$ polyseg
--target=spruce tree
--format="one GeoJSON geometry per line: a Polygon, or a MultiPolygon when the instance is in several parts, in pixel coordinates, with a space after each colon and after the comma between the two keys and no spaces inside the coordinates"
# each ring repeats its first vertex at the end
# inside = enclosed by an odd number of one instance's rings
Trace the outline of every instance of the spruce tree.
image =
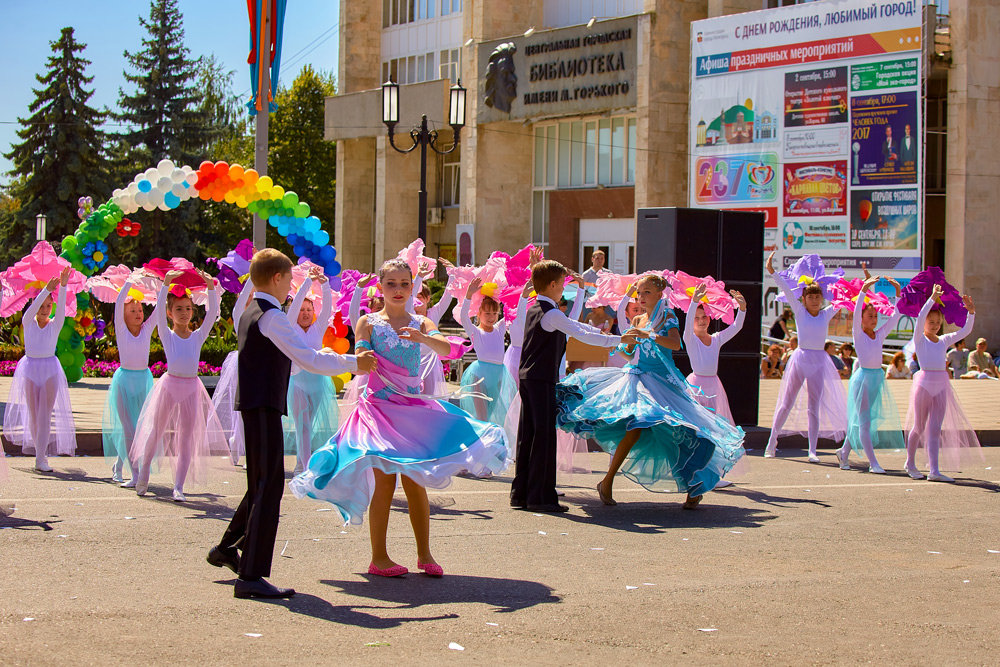
{"type": "MultiPolygon", "coordinates": [[[[138,18],[146,33],[140,51],[123,53],[129,67],[124,73],[125,80],[135,88],[134,93],[119,92],[119,120],[132,129],[120,134],[120,139],[129,149],[129,162],[134,170],[129,178],[167,158],[179,165],[187,164],[197,168],[217,134],[204,107],[201,94],[196,87],[199,63],[184,45],[182,17],[175,0],[151,0],[149,18],[138,18]]],[[[136,249],[128,248],[140,261],[153,257],[186,256],[196,262],[203,258],[192,256],[192,239],[197,236],[198,206],[193,202],[172,211],[137,212],[134,217],[143,224],[143,230],[136,240],[136,249]]]]}
{"type": "Polygon", "coordinates": [[[77,215],[77,198],[88,195],[101,202],[110,194],[104,151],[105,136],[100,128],[107,114],[88,105],[94,91],[86,87],[94,80],[84,72],[90,61],[80,56],[86,45],[75,40],[73,27],[62,28],[59,39],[51,43],[53,54],[47,61],[45,74],[35,76],[41,87],[34,90],[35,98],[29,106],[30,117],[18,119],[23,127],[18,132],[21,143],[13,145],[5,157],[13,162],[13,168],[8,174],[14,178],[7,194],[19,207],[0,217],[0,262],[7,265],[25,255],[35,243],[35,217],[40,213],[47,215],[47,239],[57,241],[75,230],[80,221],[77,215]]]}

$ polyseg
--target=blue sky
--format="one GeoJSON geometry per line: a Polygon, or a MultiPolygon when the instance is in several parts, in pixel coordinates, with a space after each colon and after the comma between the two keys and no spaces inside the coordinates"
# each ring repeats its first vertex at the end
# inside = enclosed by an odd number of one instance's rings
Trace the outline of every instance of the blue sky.
{"type": "MultiPolygon", "coordinates": [[[[0,75],[0,153],[9,152],[11,143],[17,141],[17,119],[27,117],[29,104],[34,98],[33,88],[38,86],[35,75],[43,72],[51,51],[49,43],[57,39],[63,27],[74,26],[77,41],[87,44],[83,56],[92,61],[86,73],[93,76],[91,106],[116,107],[119,88],[125,86],[123,50],[138,51],[145,32],[138,23],[138,15],[148,16],[149,2],[144,0],[3,0],[4,16],[0,24],[0,43],[4,44],[8,62],[0,75]]],[[[236,71],[237,92],[249,92],[249,70],[246,60],[249,50],[249,24],[244,0],[178,0],[184,19],[185,43],[193,57],[214,53],[228,69],[236,71]]],[[[286,17],[281,70],[281,83],[290,82],[304,65],[336,72],[339,41],[339,0],[289,0],[286,17]]],[[[9,161],[0,156],[0,183],[8,182],[9,161]]]]}

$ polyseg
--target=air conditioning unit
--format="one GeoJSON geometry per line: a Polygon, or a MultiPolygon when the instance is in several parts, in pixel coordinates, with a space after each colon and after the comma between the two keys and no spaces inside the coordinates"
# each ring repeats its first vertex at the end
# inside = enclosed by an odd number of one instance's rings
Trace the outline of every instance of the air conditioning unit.
{"type": "Polygon", "coordinates": [[[442,226],[444,218],[443,213],[443,209],[439,207],[432,207],[427,210],[427,226],[442,226]]]}

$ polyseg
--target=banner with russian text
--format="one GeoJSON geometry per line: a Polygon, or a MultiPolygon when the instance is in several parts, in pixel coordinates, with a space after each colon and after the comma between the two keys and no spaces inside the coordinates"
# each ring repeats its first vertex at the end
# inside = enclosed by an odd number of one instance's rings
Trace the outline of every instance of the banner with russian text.
{"type": "MultiPolygon", "coordinates": [[[[860,276],[863,262],[874,271],[905,281],[921,268],[923,229],[923,110],[921,102],[922,3],[913,0],[829,0],[696,21],[691,26],[692,45],[689,129],[689,205],[696,207],[768,210],[769,218],[765,234],[765,255],[774,250],[779,271],[806,253],[818,253],[830,267],[844,267],[849,277],[860,276]]],[[[765,274],[764,317],[780,314],[776,285],[765,274]]]]}

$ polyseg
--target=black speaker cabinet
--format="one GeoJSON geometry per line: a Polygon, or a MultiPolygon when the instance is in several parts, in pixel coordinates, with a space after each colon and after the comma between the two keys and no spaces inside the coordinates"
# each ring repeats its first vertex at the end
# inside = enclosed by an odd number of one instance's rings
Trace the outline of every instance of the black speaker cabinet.
{"type": "MultiPolygon", "coordinates": [[[[682,270],[694,276],[709,275],[726,283],[727,289],[739,290],[746,299],[748,308],[745,324],[740,333],[721,349],[719,364],[719,376],[727,392],[736,424],[756,426],[758,417],[760,349],[764,231],[764,214],[756,212],[668,207],[638,209],[636,244],[636,272],[661,269],[682,270]]],[[[686,374],[691,371],[686,353],[682,351],[674,354],[678,367],[686,374]]],[[[725,326],[713,321],[710,331],[714,332],[725,326]]],[[[678,318],[683,328],[685,314],[678,312],[678,318]]]]}

